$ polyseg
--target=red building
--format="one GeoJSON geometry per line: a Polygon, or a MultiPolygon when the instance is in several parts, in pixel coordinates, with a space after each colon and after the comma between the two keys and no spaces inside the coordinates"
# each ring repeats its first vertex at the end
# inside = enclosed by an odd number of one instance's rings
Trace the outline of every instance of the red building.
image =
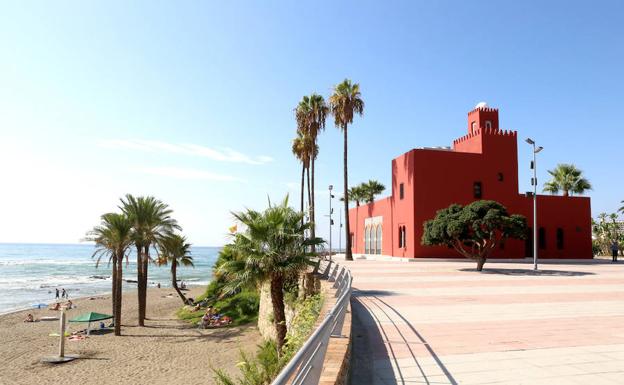
{"type": "MultiPolygon", "coordinates": [[[[452,248],[425,246],[421,245],[424,221],[434,218],[436,211],[453,203],[466,204],[479,199],[494,200],[506,206],[509,212],[524,215],[530,227],[533,222],[533,197],[519,193],[518,178],[517,132],[499,129],[498,109],[480,105],[468,114],[467,135],[456,139],[451,148],[426,148],[414,149],[392,160],[392,195],[369,204],[349,209],[353,254],[378,254],[411,258],[426,257],[460,257],[452,248]]],[[[538,254],[540,258],[592,258],[590,198],[586,197],[572,197],[537,195],[538,217],[538,254]]],[[[532,227],[527,241],[510,240],[492,255],[496,258],[517,258],[532,257],[532,227]]]]}

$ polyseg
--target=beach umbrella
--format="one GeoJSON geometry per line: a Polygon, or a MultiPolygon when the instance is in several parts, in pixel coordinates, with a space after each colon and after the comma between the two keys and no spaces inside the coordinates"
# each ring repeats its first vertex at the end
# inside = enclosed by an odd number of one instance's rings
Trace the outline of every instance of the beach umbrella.
{"type": "Polygon", "coordinates": [[[40,303],[36,304],[32,304],[31,307],[39,309],[44,308],[46,308],[48,305],[44,303],[40,303]]]}
{"type": "Polygon", "coordinates": [[[95,312],[89,312],[80,315],[68,321],[73,323],[82,322],[87,322],[88,324],[87,331],[87,335],[91,334],[90,333],[90,322],[100,321],[113,318],[114,316],[95,312]]]}

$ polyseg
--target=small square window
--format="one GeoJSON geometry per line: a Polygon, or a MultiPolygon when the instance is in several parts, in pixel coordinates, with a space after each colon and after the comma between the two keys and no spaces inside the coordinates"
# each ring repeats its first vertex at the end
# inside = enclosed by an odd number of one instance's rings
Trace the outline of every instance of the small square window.
{"type": "Polygon", "coordinates": [[[404,184],[402,183],[400,183],[399,190],[399,196],[401,200],[404,199],[404,184]]]}

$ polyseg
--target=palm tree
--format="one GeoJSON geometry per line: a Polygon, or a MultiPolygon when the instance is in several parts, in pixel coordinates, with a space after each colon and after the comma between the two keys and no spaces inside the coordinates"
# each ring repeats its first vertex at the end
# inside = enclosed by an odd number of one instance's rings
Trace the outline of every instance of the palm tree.
{"type": "Polygon", "coordinates": [[[623,214],[624,214],[624,200],[623,200],[619,203],[623,204],[623,206],[618,209],[618,213],[619,212],[623,214]]]}
{"type": "Polygon", "coordinates": [[[107,257],[113,262],[112,281],[113,303],[114,335],[121,336],[122,283],[123,271],[123,260],[132,243],[133,239],[132,223],[125,214],[109,213],[101,216],[101,224],[94,227],[91,231],[87,233],[87,240],[95,242],[96,249],[93,255],[94,258],[97,258],[96,267],[103,257],[107,257]]]}
{"type": "Polygon", "coordinates": [[[126,214],[133,224],[134,234],[133,240],[137,253],[138,318],[138,322],[139,326],[144,326],[146,311],[147,286],[148,278],[148,266],[150,259],[150,248],[175,229],[181,229],[176,220],[171,217],[172,211],[165,203],[151,196],[142,197],[144,196],[135,197],[131,194],[127,194],[124,201],[122,197],[120,209],[126,214]]]}
{"type": "Polygon", "coordinates": [[[366,183],[363,183],[361,186],[364,192],[366,202],[371,203],[374,201],[375,195],[379,195],[385,191],[385,186],[377,181],[375,180],[370,180],[366,183]]]}
{"type": "Polygon", "coordinates": [[[280,352],[284,344],[287,331],[284,306],[284,284],[285,280],[304,271],[309,266],[314,264],[311,259],[316,254],[307,250],[324,242],[319,238],[305,238],[305,232],[311,228],[311,223],[302,223],[303,213],[297,212],[288,206],[288,196],[279,205],[270,205],[265,211],[261,212],[249,209],[245,212],[233,213],[235,218],[244,225],[245,230],[234,235],[233,249],[242,258],[225,261],[218,268],[218,273],[225,277],[228,282],[226,292],[232,292],[245,285],[269,282],[278,350],[280,352]]]}
{"type": "Polygon", "coordinates": [[[297,129],[297,137],[293,140],[292,149],[293,154],[302,162],[301,189],[301,211],[304,212],[304,178],[307,170],[307,181],[308,203],[309,207],[311,206],[312,196],[310,184],[310,166],[312,157],[316,158],[318,154],[318,145],[314,144],[308,132],[297,129]]]}
{"type": "Polygon", "coordinates": [[[554,170],[549,170],[548,173],[553,177],[551,181],[545,183],[543,191],[552,193],[556,195],[559,191],[563,191],[563,196],[567,196],[575,194],[582,194],[586,191],[592,189],[590,182],[582,176],[582,171],[578,169],[572,164],[558,164],[554,170]]]}
{"type": "Polygon", "coordinates": [[[329,108],[325,102],[324,98],[320,95],[313,93],[309,96],[304,96],[296,108],[296,118],[299,131],[306,133],[310,139],[308,151],[310,161],[311,179],[308,183],[311,194],[309,198],[310,204],[310,221],[312,222],[311,233],[313,239],[315,236],[315,160],[318,154],[318,150],[317,139],[320,132],[325,129],[326,119],[329,112],[329,108]]]}
{"type": "Polygon", "coordinates": [[[307,156],[305,145],[305,137],[303,133],[298,130],[297,133],[297,137],[293,140],[292,147],[292,151],[296,158],[301,161],[302,165],[301,181],[300,210],[302,213],[304,210],[304,201],[305,179],[305,172],[309,163],[307,156]]]}
{"type": "Polygon", "coordinates": [[[158,260],[158,265],[161,266],[170,264],[171,268],[172,285],[182,300],[184,304],[191,304],[179,288],[177,282],[177,268],[180,266],[189,266],[194,267],[193,258],[191,255],[191,244],[187,242],[186,238],[177,234],[171,234],[159,241],[159,246],[160,254],[158,260]]]}
{"type": "Polygon", "coordinates": [[[364,110],[364,102],[361,97],[359,84],[353,84],[350,79],[346,79],[342,82],[334,87],[334,92],[329,99],[331,111],[334,117],[336,127],[342,130],[344,135],[344,194],[345,224],[346,256],[346,260],[353,260],[351,247],[350,226],[348,218],[348,204],[349,200],[348,193],[348,125],[352,123],[355,114],[362,115],[364,110]]]}
{"type": "MultiPolygon", "coordinates": [[[[356,203],[356,207],[359,207],[361,202],[366,200],[364,189],[363,191],[362,185],[358,185],[350,188],[349,187],[348,194],[348,198],[350,202],[354,202],[356,203]]],[[[341,197],[340,200],[344,202],[344,197],[341,197]]]]}

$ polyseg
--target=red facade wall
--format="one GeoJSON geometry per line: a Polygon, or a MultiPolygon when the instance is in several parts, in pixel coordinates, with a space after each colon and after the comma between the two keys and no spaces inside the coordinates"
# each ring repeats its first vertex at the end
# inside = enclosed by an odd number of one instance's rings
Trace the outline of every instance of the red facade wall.
{"type": "MultiPolygon", "coordinates": [[[[454,141],[452,149],[414,149],[392,160],[392,196],[350,210],[349,218],[354,236],[353,253],[364,253],[364,224],[367,217],[383,216],[383,255],[406,257],[459,257],[454,250],[444,247],[427,247],[420,244],[423,231],[423,222],[433,218],[437,210],[447,207],[452,203],[467,204],[475,200],[473,187],[475,182],[480,182],[482,187],[482,199],[495,200],[505,205],[510,213],[524,214],[530,227],[533,222],[532,198],[518,193],[517,132],[499,130],[498,111],[490,108],[472,110],[468,116],[468,135],[454,141]],[[398,230],[402,226],[406,227],[406,240],[405,247],[400,248],[398,230]],[[403,199],[400,198],[400,187],[403,183],[403,199]]],[[[545,248],[537,250],[540,258],[592,258],[591,241],[591,220],[590,199],[585,197],[567,197],[538,195],[538,225],[545,229],[545,248]],[[557,230],[563,231],[563,244],[557,244],[557,230]]],[[[503,258],[522,258],[530,255],[531,249],[525,250],[526,241],[508,240],[503,249],[495,250],[494,257],[503,258]]]]}

